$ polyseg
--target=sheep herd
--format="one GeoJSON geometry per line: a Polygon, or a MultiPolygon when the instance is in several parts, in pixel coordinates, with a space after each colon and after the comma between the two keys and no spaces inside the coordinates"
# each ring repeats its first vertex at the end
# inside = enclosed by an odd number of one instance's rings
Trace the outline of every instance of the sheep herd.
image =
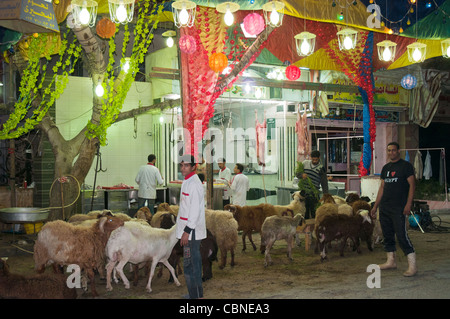
{"type": "MultiPolygon", "coordinates": [[[[175,236],[175,223],[179,207],[164,203],[159,205],[156,213],[152,216],[147,207],[140,208],[133,218],[123,213],[112,213],[106,210],[74,215],[67,221],[53,221],[46,223],[38,234],[34,247],[34,259],[37,275],[30,277],[11,274],[5,260],[0,263],[0,298],[75,298],[77,294],[67,293],[67,285],[60,284],[63,267],[75,264],[80,267],[85,291],[89,282],[93,297],[98,295],[95,285],[95,273],[106,280],[106,290],[113,290],[112,281],[118,283],[120,278],[125,288],[130,289],[130,283],[123,270],[127,263],[134,274],[133,284],[137,284],[139,269],[145,267],[148,278],[146,290],[152,292],[151,282],[158,264],[164,265],[170,271],[171,281],[180,286],[177,276],[181,271],[179,263],[182,256],[182,250],[175,236]],[[45,295],[38,288],[33,296],[33,283],[37,280],[46,280],[53,283],[45,295]],[[49,275],[42,274],[47,266],[52,266],[56,279],[50,279],[49,275]]],[[[203,281],[212,278],[212,263],[220,253],[219,269],[226,267],[228,255],[230,265],[235,266],[235,252],[238,240],[238,232],[242,231],[243,250],[246,249],[246,236],[255,251],[257,248],[252,239],[252,232],[259,232],[261,236],[260,252],[265,255],[263,266],[267,267],[273,263],[269,252],[276,240],[287,240],[287,257],[292,261],[292,249],[300,227],[304,223],[305,203],[305,193],[297,191],[292,196],[292,200],[289,205],[280,205],[262,204],[251,206],[225,205],[224,210],[205,210],[205,217],[208,236],[201,242],[201,251],[203,270],[203,281]]],[[[360,251],[359,246],[360,240],[367,242],[368,248],[372,250],[373,240],[377,233],[377,221],[370,218],[370,204],[365,199],[353,194],[349,195],[346,199],[325,194],[321,200],[316,212],[313,235],[316,239],[316,253],[320,253],[321,261],[325,260],[329,244],[335,240],[341,240],[341,256],[349,238],[353,244],[354,250],[360,251]]]]}

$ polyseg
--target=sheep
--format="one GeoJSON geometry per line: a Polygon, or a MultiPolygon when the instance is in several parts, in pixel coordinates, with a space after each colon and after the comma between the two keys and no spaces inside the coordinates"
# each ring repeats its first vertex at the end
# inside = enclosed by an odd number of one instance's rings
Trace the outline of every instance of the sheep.
{"type": "Polygon", "coordinates": [[[290,213],[292,217],[296,215],[296,214],[300,214],[304,215],[306,211],[305,204],[305,195],[306,197],[305,191],[301,190],[303,191],[297,191],[292,194],[292,201],[287,205],[273,205],[277,212],[277,215],[282,216],[286,215],[290,213]]]}
{"type": "Polygon", "coordinates": [[[339,205],[338,206],[338,214],[344,214],[350,216],[354,215],[353,207],[348,204],[341,204],[339,205]]]}
{"type": "Polygon", "coordinates": [[[357,214],[359,210],[364,210],[371,211],[371,206],[367,201],[363,200],[358,200],[354,202],[351,205],[353,209],[353,213],[356,215],[357,214]]]}
{"type": "Polygon", "coordinates": [[[337,215],[338,213],[338,209],[339,205],[330,203],[326,203],[321,205],[316,209],[315,218],[315,227],[317,227],[326,216],[333,215],[337,215]]]}
{"type": "Polygon", "coordinates": [[[335,203],[339,205],[340,204],[345,204],[346,202],[347,201],[343,198],[337,195],[332,195],[333,199],[334,199],[335,203]]]}
{"type": "Polygon", "coordinates": [[[233,266],[235,265],[234,258],[234,250],[236,249],[238,237],[238,222],[234,219],[233,214],[227,211],[205,209],[205,217],[206,227],[212,234],[215,238],[219,249],[221,254],[221,260],[219,265],[219,269],[223,269],[226,265],[227,254],[229,250],[231,255],[231,260],[230,265],[233,266]]]}
{"type": "Polygon", "coordinates": [[[349,193],[345,200],[347,204],[352,205],[355,201],[360,200],[360,198],[358,194],[354,193],[349,193]]]}
{"type": "Polygon", "coordinates": [[[329,203],[336,204],[336,202],[334,198],[331,194],[325,193],[327,194],[323,194],[322,198],[319,201],[320,204],[329,203]]]}
{"type": "Polygon", "coordinates": [[[134,218],[144,220],[148,222],[149,225],[151,223],[152,215],[149,208],[145,206],[139,209],[134,216],[134,218]]]}
{"type": "Polygon", "coordinates": [[[283,216],[271,216],[266,218],[262,226],[261,233],[261,239],[262,245],[264,242],[265,250],[265,261],[264,266],[266,267],[272,263],[270,255],[270,250],[276,240],[286,239],[287,245],[287,255],[290,260],[293,260],[291,254],[292,248],[294,244],[294,239],[296,235],[297,226],[302,225],[304,219],[301,214],[297,214],[293,217],[283,216]]]}
{"type": "Polygon", "coordinates": [[[77,294],[76,290],[67,286],[66,279],[63,274],[54,274],[52,275],[42,274],[31,276],[25,276],[17,274],[11,274],[7,262],[7,258],[0,258],[0,299],[8,299],[12,298],[27,299],[77,299],[77,294]]]}
{"type": "Polygon", "coordinates": [[[128,280],[123,272],[123,268],[126,263],[138,264],[152,260],[150,273],[146,289],[150,294],[151,290],[151,283],[156,266],[160,262],[164,264],[169,270],[177,286],[181,285],[176,276],[173,267],[169,264],[168,260],[175,245],[178,240],[176,237],[176,224],[169,229],[154,228],[149,225],[145,225],[134,221],[127,221],[122,227],[111,233],[110,238],[106,246],[106,253],[108,260],[106,268],[107,272],[107,281],[106,290],[112,291],[111,280],[111,272],[115,269],[119,274],[127,290],[130,286],[128,280]]]}
{"type": "Polygon", "coordinates": [[[319,226],[315,228],[316,236],[318,240],[321,253],[321,260],[322,262],[327,258],[325,245],[335,239],[343,239],[339,255],[344,256],[344,250],[347,239],[351,238],[358,253],[361,253],[359,246],[359,239],[362,234],[366,235],[367,229],[373,229],[370,224],[373,223],[367,214],[358,214],[354,216],[350,216],[339,214],[333,214],[324,217],[319,226]]]}
{"type": "Polygon", "coordinates": [[[267,204],[261,204],[254,206],[242,206],[230,204],[226,204],[223,210],[227,210],[233,213],[233,216],[236,220],[238,224],[238,231],[241,230],[243,231],[242,238],[243,243],[243,247],[242,251],[246,251],[246,246],[245,237],[248,235],[249,240],[252,245],[254,250],[256,251],[256,246],[252,239],[252,231],[260,232],[263,223],[266,218],[270,216],[277,215],[277,211],[275,209],[273,205],[267,204]]]}
{"type": "Polygon", "coordinates": [[[112,216],[112,212],[109,210],[97,210],[89,212],[86,214],[75,214],[71,216],[68,220],[69,223],[76,225],[80,224],[87,220],[95,220],[100,217],[103,216],[112,216]]]}
{"type": "Polygon", "coordinates": [[[94,269],[99,269],[103,264],[105,255],[104,250],[112,231],[121,227],[125,224],[121,219],[113,216],[106,217],[101,217],[92,227],[86,227],[72,224],[59,220],[49,222],[44,225],[39,233],[34,246],[34,254],[35,270],[39,273],[43,273],[47,264],[53,264],[55,273],[56,271],[55,265],[62,265],[77,264],[82,270],[86,271],[91,283],[91,292],[94,297],[99,296],[95,288],[94,269]]]}

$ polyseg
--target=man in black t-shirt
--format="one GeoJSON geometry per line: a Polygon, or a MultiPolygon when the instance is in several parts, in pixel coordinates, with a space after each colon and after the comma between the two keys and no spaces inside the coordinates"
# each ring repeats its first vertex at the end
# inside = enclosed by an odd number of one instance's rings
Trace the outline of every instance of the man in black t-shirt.
{"type": "Polygon", "coordinates": [[[413,276],[417,273],[416,258],[414,248],[408,236],[406,229],[406,217],[410,214],[413,201],[413,197],[415,188],[415,180],[414,169],[412,164],[400,158],[399,144],[395,142],[390,142],[387,147],[387,152],[390,162],[383,166],[381,173],[381,183],[374,206],[371,212],[372,217],[376,217],[376,212],[379,206],[379,217],[384,239],[384,247],[387,254],[387,259],[386,263],[379,265],[380,269],[396,269],[396,263],[395,255],[396,247],[395,236],[396,236],[400,247],[407,257],[409,266],[407,271],[402,275],[407,276],[413,276]]]}

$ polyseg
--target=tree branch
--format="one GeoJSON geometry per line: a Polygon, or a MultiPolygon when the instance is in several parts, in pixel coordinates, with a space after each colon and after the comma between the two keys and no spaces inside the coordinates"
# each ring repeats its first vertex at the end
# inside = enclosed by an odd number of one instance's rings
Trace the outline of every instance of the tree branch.
{"type": "Polygon", "coordinates": [[[217,83],[217,86],[221,91],[225,89],[234,78],[237,77],[240,72],[246,67],[249,62],[251,58],[260,48],[263,43],[267,40],[269,36],[275,28],[269,25],[268,25],[265,30],[261,32],[257,38],[244,54],[239,62],[235,66],[231,72],[217,83]]]}
{"type": "Polygon", "coordinates": [[[176,99],[174,100],[167,100],[163,102],[151,105],[133,109],[133,110],[122,112],[119,114],[115,122],[118,122],[126,119],[133,118],[133,117],[144,113],[150,110],[157,109],[163,110],[164,109],[168,108],[172,108],[180,105],[181,101],[180,99],[176,99]]]}

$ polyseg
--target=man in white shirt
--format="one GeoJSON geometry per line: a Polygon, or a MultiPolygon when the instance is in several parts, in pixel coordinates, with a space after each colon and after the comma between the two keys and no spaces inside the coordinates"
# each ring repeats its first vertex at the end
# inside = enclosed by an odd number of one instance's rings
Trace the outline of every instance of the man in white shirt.
{"type": "Polygon", "coordinates": [[[136,183],[139,185],[138,196],[138,208],[144,207],[147,200],[147,206],[150,210],[153,216],[154,212],[154,207],[156,200],[156,188],[157,184],[163,184],[164,182],[159,170],[155,167],[156,157],[153,153],[148,156],[148,161],[147,165],[141,166],[135,179],[136,183]]]}
{"type": "Polygon", "coordinates": [[[244,206],[246,205],[246,201],[247,193],[249,190],[249,181],[247,177],[242,173],[244,169],[244,165],[237,163],[234,168],[235,175],[230,183],[230,187],[232,192],[232,196],[231,203],[235,205],[244,206]]]}
{"type": "Polygon", "coordinates": [[[217,162],[220,170],[219,171],[218,181],[224,182],[223,183],[228,187],[224,189],[223,198],[223,206],[224,206],[230,203],[230,196],[228,188],[229,183],[231,180],[231,171],[230,169],[226,167],[226,162],[225,158],[219,158],[217,162]]]}
{"type": "Polygon", "coordinates": [[[196,166],[194,157],[190,155],[183,155],[180,165],[181,173],[185,178],[181,186],[180,197],[179,210],[176,223],[176,237],[180,240],[180,244],[183,248],[183,256],[184,274],[189,294],[188,299],[194,299],[203,298],[202,277],[202,261],[200,253],[200,244],[202,239],[206,238],[205,206],[204,197],[204,189],[201,181],[196,173],[196,166]]]}

